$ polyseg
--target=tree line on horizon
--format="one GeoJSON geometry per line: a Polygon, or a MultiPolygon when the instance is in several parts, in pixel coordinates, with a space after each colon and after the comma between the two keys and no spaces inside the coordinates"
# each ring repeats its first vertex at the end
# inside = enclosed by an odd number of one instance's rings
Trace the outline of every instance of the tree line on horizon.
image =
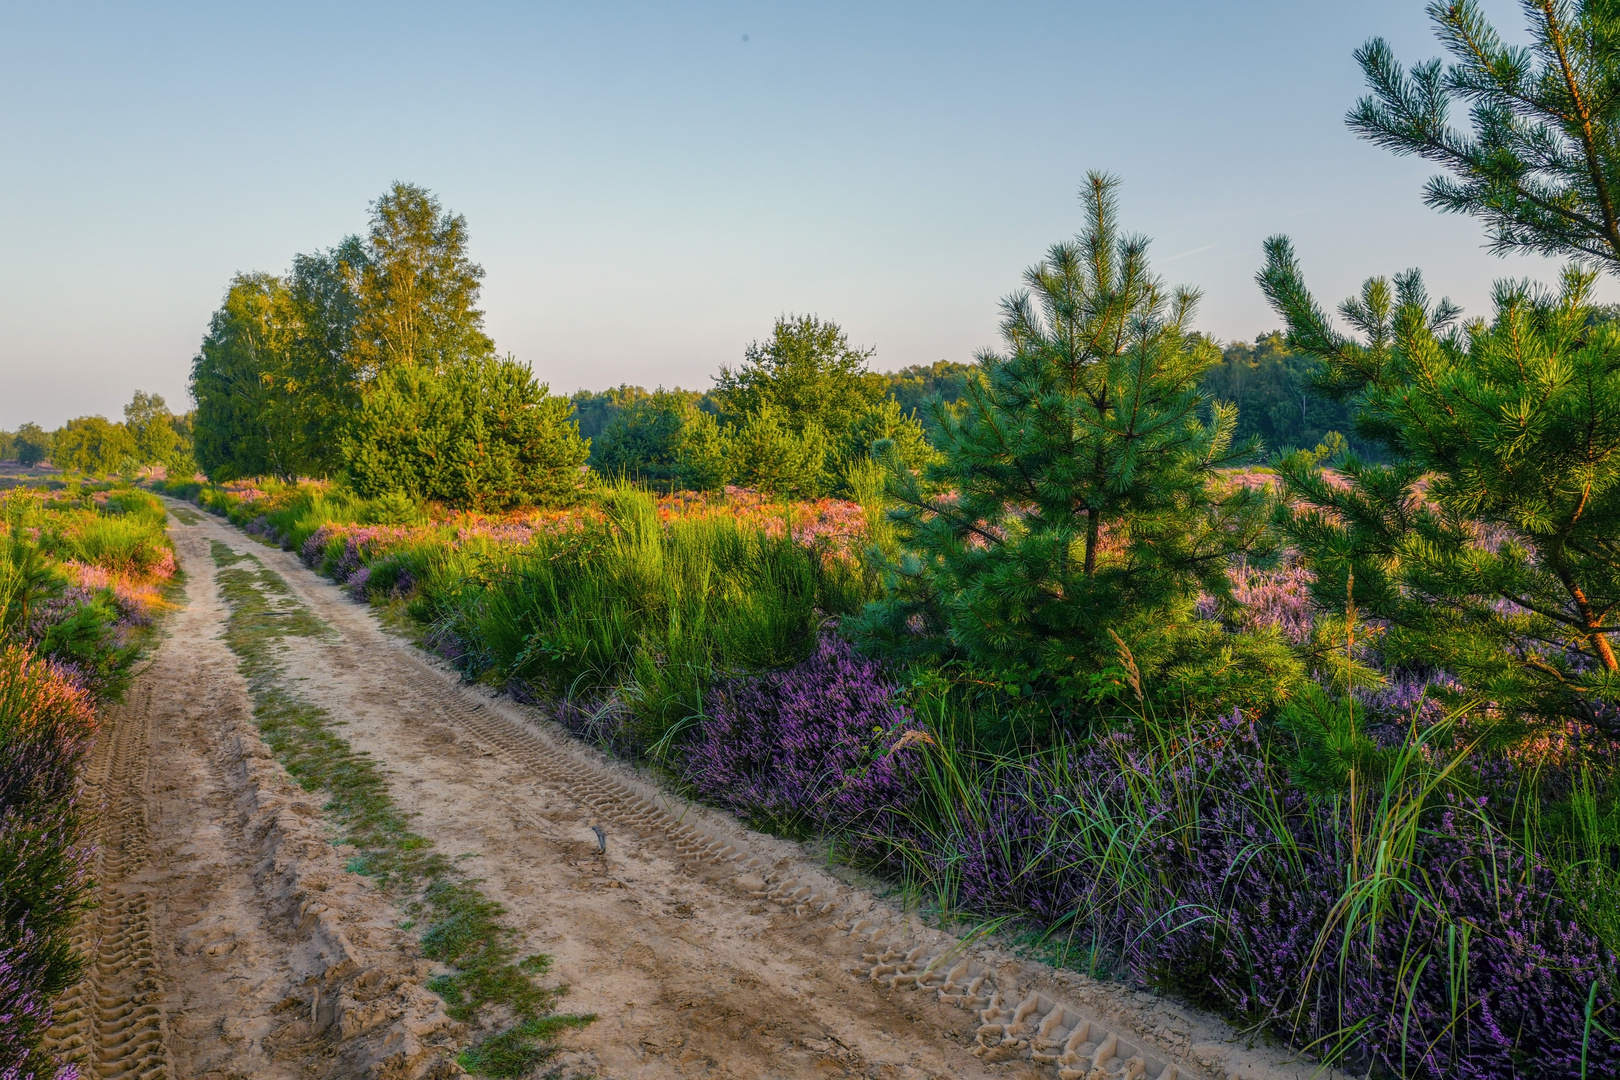
{"type": "Polygon", "coordinates": [[[52,432],[28,421],[9,432],[0,429],[0,459],[31,467],[47,463],[63,470],[102,477],[116,473],[131,474],[144,467],[163,466],[172,472],[189,474],[197,469],[192,453],[192,413],[174,414],[162,395],[136,390],[123,411],[123,421],[111,421],[97,414],[74,418],[52,432]]]}
{"type": "MultiPolygon", "coordinates": [[[[1317,366],[1308,356],[1289,350],[1280,331],[1222,345],[1221,360],[1202,377],[1202,391],[1210,398],[1238,405],[1238,438],[1258,436],[1267,449],[1282,452],[1321,445],[1330,433],[1343,432],[1356,448],[1377,457],[1378,450],[1357,440],[1346,406],[1315,394],[1311,384],[1317,366]]],[[[698,489],[705,477],[678,467],[678,452],[687,422],[700,412],[722,424],[726,413],[720,388],[701,391],[621,385],[603,390],[580,390],[569,397],[571,420],[589,447],[588,464],[599,472],[639,479],[660,487],[674,482],[698,489]]],[[[137,390],[119,422],[95,415],[77,417],[53,431],[27,421],[12,431],[0,430],[0,459],[32,465],[48,462],[67,471],[103,476],[160,464],[176,476],[204,470],[192,451],[196,409],[174,413],[162,396],[137,390]]],[[[862,400],[895,402],[901,420],[918,420],[930,447],[939,439],[935,410],[963,408],[969,382],[979,379],[980,364],[942,360],[878,374],[866,373],[857,383],[862,400]]],[[[221,462],[210,475],[219,480],[258,474],[232,467],[252,464],[250,453],[221,462]]],[[[729,470],[723,465],[713,475],[757,485],[770,479],[729,470]]],[[[772,342],[753,347],[754,355],[781,348],[774,332],[772,342]]],[[[881,421],[893,425],[895,415],[884,405],[881,421]]],[[[792,319],[782,328],[788,341],[795,339],[792,319]]]]}
{"type": "MultiPolygon", "coordinates": [[[[779,317],[767,339],[746,345],[740,365],[722,365],[707,392],[631,386],[557,396],[523,363],[497,353],[477,304],[484,271],[467,256],[468,224],[422,187],[398,182],[372,204],[368,230],[324,251],[297,255],[288,274],[235,274],[192,362],[189,412],[174,413],[161,396],[137,391],[122,421],[83,415],[51,433],[30,422],[0,434],[0,457],[99,476],[159,465],[178,475],[200,471],[216,481],[258,476],[343,478],[364,496],[399,493],[415,501],[484,509],[568,502],[583,488],[585,468],[662,487],[709,491],[734,483],[780,496],[806,498],[851,491],[852,471],[871,470],[874,455],[890,455],[913,471],[935,459],[944,424],[967,407],[971,386],[984,383],[985,364],[943,360],[887,373],[870,371],[874,349],[852,346],[838,324],[809,314],[779,317]]],[[[1199,376],[1202,399],[1237,404],[1236,436],[1278,451],[1342,443],[1351,426],[1348,408],[1312,390],[1319,364],[1271,332],[1220,347],[1200,335],[1216,359],[1199,376]]],[[[1377,448],[1352,436],[1349,445],[1376,456],[1377,448]]]]}

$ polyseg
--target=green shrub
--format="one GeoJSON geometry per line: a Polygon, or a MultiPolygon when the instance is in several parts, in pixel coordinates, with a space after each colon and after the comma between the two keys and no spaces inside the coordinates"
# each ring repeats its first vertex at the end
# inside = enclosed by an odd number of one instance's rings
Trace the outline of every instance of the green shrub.
{"type": "Polygon", "coordinates": [[[138,643],[124,641],[117,629],[120,613],[109,591],[101,590],[89,602],[75,607],[67,617],[49,626],[39,644],[39,651],[45,656],[70,663],[80,671],[88,687],[98,698],[120,700],[133,678],[133,666],[140,653],[138,643]]]}
{"type": "Polygon", "coordinates": [[[53,463],[59,468],[103,476],[122,468],[125,459],[133,460],[136,449],[135,441],[123,424],[111,422],[100,416],[87,416],[71,420],[53,436],[51,455],[53,463]]]}
{"type": "Polygon", "coordinates": [[[417,502],[402,491],[387,492],[367,501],[361,511],[361,521],[365,524],[396,525],[413,525],[423,521],[423,514],[417,502]]]}
{"type": "Polygon", "coordinates": [[[813,421],[808,421],[795,431],[786,416],[773,406],[767,405],[745,417],[731,436],[732,472],[738,482],[768,495],[812,499],[826,494],[833,486],[833,449],[825,431],[813,421]]]}
{"type": "Polygon", "coordinates": [[[414,499],[439,501],[462,509],[495,510],[534,504],[566,504],[578,498],[589,448],[569,416],[572,406],[566,398],[551,395],[529,369],[513,361],[486,357],[466,360],[442,374],[414,365],[390,368],[380,376],[351,425],[345,447],[348,471],[357,492],[367,497],[400,491],[414,499]]]}
{"type": "Polygon", "coordinates": [[[677,479],[685,430],[698,413],[694,393],[660,389],[650,395],[629,401],[620,408],[591,446],[591,465],[601,473],[661,484],[677,479]]]}
{"type": "Polygon", "coordinates": [[[919,476],[894,455],[889,491],[906,556],[892,564],[891,590],[863,616],[858,636],[890,654],[962,659],[1076,714],[1126,686],[1116,657],[1127,646],[1148,674],[1207,640],[1193,611],[1200,592],[1230,604],[1232,558],[1266,548],[1268,503],[1260,491],[1221,483],[1221,468],[1239,463],[1259,448],[1232,446],[1235,412],[1201,397],[1198,380],[1220,356],[1212,343],[1190,329],[1198,295],[1185,289],[1169,293],[1147,268],[1144,239],[1118,233],[1116,180],[1092,173],[1085,191],[1089,229],[1073,241],[1056,244],[1024,276],[1029,289],[1003,301],[1005,353],[982,355],[983,380],[967,384],[969,405],[961,417],[937,416],[942,459],[919,476]]]}

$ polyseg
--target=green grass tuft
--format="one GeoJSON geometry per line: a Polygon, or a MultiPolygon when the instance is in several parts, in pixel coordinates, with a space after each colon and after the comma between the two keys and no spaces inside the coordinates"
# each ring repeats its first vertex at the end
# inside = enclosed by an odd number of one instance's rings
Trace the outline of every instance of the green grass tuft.
{"type": "Polygon", "coordinates": [[[531,1072],[555,1054],[551,1041],[565,1030],[582,1027],[594,1020],[594,1016],[552,1016],[521,1021],[511,1028],[477,1042],[462,1052],[457,1062],[469,1072],[492,1077],[521,1077],[531,1072]]]}

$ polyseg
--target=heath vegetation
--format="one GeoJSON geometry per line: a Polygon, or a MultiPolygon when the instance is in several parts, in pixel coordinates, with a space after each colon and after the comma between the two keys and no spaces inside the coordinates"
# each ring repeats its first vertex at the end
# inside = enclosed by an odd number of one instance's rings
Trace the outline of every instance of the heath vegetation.
{"type": "MultiPolygon", "coordinates": [[[[399,183],[373,205],[369,230],[272,274],[236,276],[192,366],[195,412],[181,418],[141,395],[121,426],[96,418],[8,435],[17,453],[89,474],[167,464],[150,484],[286,546],[477,680],[547,706],[566,727],[763,828],[815,840],[886,879],[932,919],[988,927],[1050,961],[1172,994],[1360,1075],[1502,1077],[1620,1076],[1620,661],[1620,320],[1592,297],[1600,275],[1620,269],[1620,16],[1599,2],[1528,2],[1529,46],[1506,46],[1472,0],[1429,7],[1448,57],[1404,68],[1378,39],[1357,53],[1371,91],[1348,118],[1365,139],[1436,163],[1429,204],[1480,218],[1494,247],[1569,259],[1557,283],[1501,282],[1488,312],[1465,316],[1411,271],[1373,279],[1329,314],[1286,236],[1268,239],[1257,279],[1283,329],[1224,346],[1193,329],[1199,296],[1154,274],[1145,239],[1122,230],[1114,178],[1088,176],[1079,235],[1048,247],[1002,304],[1001,345],[974,358],[882,374],[833,321],[787,314],[703,392],[630,387],[558,397],[485,335],[465,222],[420,188],[399,183]]],[[[94,695],[117,693],[137,645],[128,632],[174,567],[143,495],[71,487],[10,502],[9,549],[0,571],[12,679],[61,719],[58,758],[70,763],[94,695]]],[[[72,964],[5,907],[0,988],[37,1016],[72,964]]],[[[66,911],[79,893],[66,886],[40,907],[66,911]]]]}

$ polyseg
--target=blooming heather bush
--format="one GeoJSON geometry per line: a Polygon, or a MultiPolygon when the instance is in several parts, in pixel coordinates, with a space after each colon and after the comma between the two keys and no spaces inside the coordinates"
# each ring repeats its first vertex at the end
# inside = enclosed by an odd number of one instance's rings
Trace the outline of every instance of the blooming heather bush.
{"type": "Polygon", "coordinates": [[[758,677],[733,679],[720,685],[711,694],[698,737],[680,764],[683,776],[704,797],[755,821],[766,821],[795,831],[836,829],[859,832],[874,825],[911,799],[918,757],[910,712],[897,702],[897,687],[882,675],[878,665],[855,654],[848,644],[823,636],[811,658],[787,670],[758,677]]]}
{"type": "Polygon", "coordinates": [[[368,598],[368,587],[371,575],[370,567],[363,566],[348,575],[344,582],[345,589],[349,594],[351,598],[358,602],[365,602],[368,598]]]}
{"type": "Polygon", "coordinates": [[[80,822],[76,799],[76,774],[94,729],[94,696],[117,694],[128,682],[139,651],[139,634],[164,606],[163,588],[175,573],[174,554],[163,532],[166,515],[154,497],[122,488],[111,492],[13,493],[3,501],[5,558],[16,583],[6,602],[16,606],[0,640],[0,1079],[77,1075],[40,1054],[36,1046],[51,1021],[50,1000],[78,976],[80,962],[71,949],[70,933],[87,900],[87,849],[79,844],[80,822]]]}
{"type": "MultiPolygon", "coordinates": [[[[1575,912],[1551,890],[1551,875],[1490,826],[1478,805],[1440,801],[1422,816],[1414,850],[1398,867],[1377,921],[1346,923],[1341,902],[1349,886],[1370,882],[1364,853],[1381,823],[1366,801],[1352,814],[1347,800],[1312,801],[1290,786],[1253,722],[1235,713],[1201,730],[1116,734],[1075,753],[1059,751],[985,776],[975,812],[962,807],[950,828],[927,833],[904,821],[893,840],[931,859],[936,876],[955,879],[958,905],[985,915],[1033,915],[1084,956],[1248,1022],[1267,1022],[1297,1044],[1322,1050],[1338,1045],[1353,1069],[1399,1075],[1495,1078],[1578,1074],[1586,1004],[1595,981],[1599,1022],[1614,1005],[1615,959],[1575,923],[1575,912]]],[[[1595,1031],[1587,1047],[1587,1076],[1620,1076],[1620,1046],[1595,1031]]]]}
{"type": "Polygon", "coordinates": [[[166,605],[163,593],[176,574],[175,554],[164,532],[166,515],[155,496],[125,488],[107,492],[12,492],[0,499],[5,534],[0,539],[0,581],[30,579],[25,590],[9,592],[8,613],[0,622],[16,638],[40,653],[75,669],[81,681],[99,695],[116,696],[127,683],[139,651],[134,641],[166,605]]]}
{"type": "Polygon", "coordinates": [[[0,647],[0,1076],[51,1075],[50,1065],[33,1050],[50,1021],[49,999],[77,978],[79,964],[70,947],[69,934],[86,901],[87,850],[78,846],[78,814],[74,803],[76,771],[95,727],[91,698],[56,665],[38,659],[20,645],[0,647]]]}
{"type": "Polygon", "coordinates": [[[47,997],[34,984],[26,957],[33,938],[26,936],[19,947],[10,949],[0,947],[0,1080],[43,1080],[46,1076],[59,1080],[77,1080],[80,1075],[75,1065],[52,1062],[36,1049],[42,1035],[51,1025],[53,1013],[47,997]]]}
{"type": "MultiPolygon", "coordinates": [[[[1238,627],[1250,631],[1274,627],[1292,644],[1300,645],[1309,639],[1317,610],[1308,592],[1315,575],[1293,562],[1273,569],[1254,568],[1246,560],[1238,560],[1228,570],[1233,599],[1237,601],[1236,620],[1238,627]]],[[[1221,615],[1218,603],[1209,594],[1201,594],[1196,608],[1201,617],[1213,619],[1221,615]]]]}

